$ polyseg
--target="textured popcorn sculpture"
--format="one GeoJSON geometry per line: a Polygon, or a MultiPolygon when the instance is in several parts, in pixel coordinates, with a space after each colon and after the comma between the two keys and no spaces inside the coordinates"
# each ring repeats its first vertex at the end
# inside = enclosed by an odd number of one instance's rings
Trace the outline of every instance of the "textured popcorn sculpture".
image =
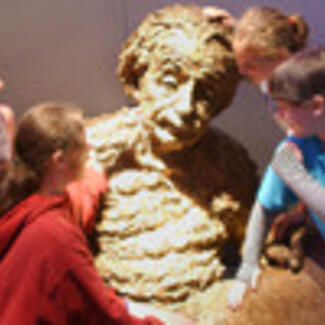
{"type": "Polygon", "coordinates": [[[229,106],[239,81],[239,77],[231,45],[232,27],[225,24],[222,17],[205,18],[200,7],[175,5],[149,15],[127,41],[120,56],[118,71],[126,92],[137,103],[137,107],[126,107],[114,113],[93,118],[88,125],[88,139],[94,149],[92,153],[97,161],[107,172],[109,179],[109,191],[105,194],[101,219],[97,225],[99,253],[96,258],[96,265],[102,276],[121,293],[134,299],[167,303],[185,302],[194,294],[203,293],[223,275],[226,265],[235,261],[242,240],[249,211],[255,194],[257,179],[255,166],[241,146],[224,133],[209,128],[209,123],[214,116],[229,106]]]}

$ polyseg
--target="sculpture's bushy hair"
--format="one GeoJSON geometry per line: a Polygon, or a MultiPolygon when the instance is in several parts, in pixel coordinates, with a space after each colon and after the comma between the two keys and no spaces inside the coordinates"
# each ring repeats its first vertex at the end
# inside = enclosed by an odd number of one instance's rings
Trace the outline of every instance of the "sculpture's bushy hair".
{"type": "MultiPolygon", "coordinates": [[[[170,58],[172,47],[176,48],[181,44],[171,44],[170,37],[178,34],[180,38],[184,37],[194,43],[198,50],[194,59],[198,61],[200,65],[205,66],[205,60],[211,60],[211,53],[216,56],[213,59],[215,65],[213,73],[214,77],[226,78],[230,78],[233,85],[226,85],[231,89],[236,87],[238,79],[237,72],[237,68],[233,54],[231,42],[232,32],[232,28],[224,24],[222,19],[207,19],[202,13],[202,8],[194,5],[188,6],[174,5],[162,9],[147,16],[136,30],[129,38],[125,44],[119,58],[118,73],[124,87],[125,92],[132,98],[136,100],[135,92],[141,87],[140,83],[141,79],[146,72],[151,62],[158,58],[162,60],[170,58]],[[208,44],[214,44],[219,46],[212,51],[210,47],[208,51],[208,44]],[[210,52],[208,56],[206,51],[210,52]]],[[[227,92],[223,88],[221,91],[227,98],[227,92]]],[[[177,60],[182,62],[182,57],[178,56],[177,60]]],[[[229,102],[225,101],[224,106],[229,102]]]]}

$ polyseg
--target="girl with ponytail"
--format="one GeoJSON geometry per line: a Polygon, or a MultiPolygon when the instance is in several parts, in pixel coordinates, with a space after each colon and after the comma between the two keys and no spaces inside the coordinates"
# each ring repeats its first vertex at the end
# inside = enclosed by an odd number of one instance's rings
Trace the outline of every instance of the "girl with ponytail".
{"type": "MultiPolygon", "coordinates": [[[[254,7],[247,10],[237,22],[234,34],[233,43],[233,47],[240,73],[254,83],[259,86],[266,99],[269,98],[268,94],[267,81],[272,75],[275,69],[292,56],[304,48],[306,44],[309,32],[308,24],[304,20],[299,14],[287,15],[274,8],[268,7],[254,7]]],[[[258,265],[258,261],[264,238],[266,232],[277,213],[267,213],[261,204],[257,200],[251,212],[245,242],[242,262],[237,273],[235,282],[228,293],[228,303],[231,308],[235,309],[241,305],[245,294],[249,287],[256,288],[260,272],[258,265]]],[[[305,209],[302,203],[297,204],[297,209],[292,211],[292,215],[298,215],[305,209]]],[[[284,131],[289,133],[289,127],[284,131]]]]}
{"type": "Polygon", "coordinates": [[[309,32],[308,26],[304,19],[299,14],[287,15],[276,9],[269,7],[254,7],[247,10],[238,21],[234,32],[233,45],[239,69],[241,74],[258,84],[268,79],[276,67],[295,53],[303,49],[306,44],[309,32]]]}

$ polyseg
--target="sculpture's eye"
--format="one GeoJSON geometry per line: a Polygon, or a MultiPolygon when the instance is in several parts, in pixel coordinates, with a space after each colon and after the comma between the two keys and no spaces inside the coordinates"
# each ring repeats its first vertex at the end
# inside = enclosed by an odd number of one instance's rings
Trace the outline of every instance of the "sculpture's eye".
{"type": "Polygon", "coordinates": [[[208,43],[212,42],[216,42],[220,44],[228,51],[232,51],[232,47],[233,47],[231,43],[228,39],[223,36],[219,34],[213,34],[208,38],[206,42],[208,43]]]}
{"type": "Polygon", "coordinates": [[[164,75],[164,77],[162,79],[162,83],[168,88],[172,89],[176,89],[178,87],[178,83],[179,83],[176,77],[176,76],[169,74],[168,75],[164,75]]]}

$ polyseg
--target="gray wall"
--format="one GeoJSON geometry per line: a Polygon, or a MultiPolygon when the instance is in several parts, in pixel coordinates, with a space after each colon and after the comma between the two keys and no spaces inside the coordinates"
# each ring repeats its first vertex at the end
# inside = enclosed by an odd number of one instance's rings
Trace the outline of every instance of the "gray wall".
{"type": "MultiPolygon", "coordinates": [[[[213,1],[129,0],[0,0],[0,76],[5,80],[7,85],[0,98],[11,105],[18,115],[31,105],[39,101],[55,99],[72,101],[84,107],[89,115],[116,110],[127,102],[115,74],[117,59],[122,43],[135,28],[148,12],[176,2],[184,4],[217,5],[227,9],[238,17],[250,5],[268,5],[278,7],[289,13],[302,12],[312,28],[310,44],[322,43],[325,31],[322,27],[323,13],[322,0],[299,1],[295,0],[217,0],[213,1]]],[[[221,127],[241,142],[248,150],[253,158],[263,171],[275,145],[282,135],[267,113],[259,92],[250,85],[243,83],[230,109],[212,122],[221,127]]]]}

